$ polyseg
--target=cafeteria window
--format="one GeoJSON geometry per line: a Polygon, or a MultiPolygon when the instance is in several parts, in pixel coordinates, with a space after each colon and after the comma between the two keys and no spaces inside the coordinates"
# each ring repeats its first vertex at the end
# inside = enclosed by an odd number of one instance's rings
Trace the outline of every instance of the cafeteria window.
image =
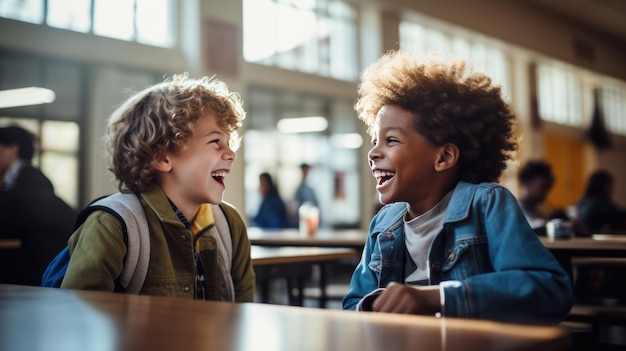
{"type": "Polygon", "coordinates": [[[54,185],[57,195],[74,208],[79,208],[81,187],[80,164],[81,121],[84,115],[85,92],[83,81],[86,70],[84,66],[76,62],[62,61],[5,51],[0,51],[3,58],[0,62],[0,75],[3,79],[0,85],[1,91],[26,91],[27,94],[14,95],[14,102],[26,96],[34,97],[39,90],[53,92],[54,98],[41,104],[37,101],[22,101],[23,104],[0,107],[0,126],[16,124],[32,132],[36,139],[33,164],[41,169],[54,185]]]}
{"type": "Polygon", "coordinates": [[[171,48],[175,46],[175,10],[176,0],[40,0],[8,0],[0,2],[0,16],[16,20],[84,33],[90,33],[95,35],[160,47],[171,48]]]}
{"type": "Polygon", "coordinates": [[[24,118],[14,118],[2,116],[0,120],[0,126],[17,125],[29,131],[35,135],[35,151],[32,161],[33,166],[38,167],[52,183],[56,194],[72,207],[78,208],[78,190],[79,126],[74,122],[43,120],[24,118]]]}
{"type": "Polygon", "coordinates": [[[600,98],[601,104],[607,129],[611,132],[619,135],[626,136],[626,83],[622,82],[615,82],[613,83],[605,83],[600,89],[600,98]]]}
{"type": "Polygon", "coordinates": [[[330,0],[243,0],[243,43],[244,59],[249,62],[303,72],[348,81],[354,81],[358,78],[357,13],[355,6],[342,1],[330,0]]]}
{"type": "MultiPolygon", "coordinates": [[[[259,193],[259,175],[264,172],[270,173],[277,185],[281,196],[291,213],[295,215],[294,195],[301,178],[300,163],[308,163],[311,167],[306,181],[314,190],[320,206],[321,227],[353,228],[359,225],[361,196],[360,191],[359,162],[362,139],[358,132],[357,120],[350,100],[275,90],[266,88],[254,87],[249,90],[247,101],[246,131],[243,138],[243,145],[245,161],[245,213],[248,220],[254,217],[262,200],[259,193]],[[327,127],[322,130],[280,131],[277,125],[283,121],[299,117],[319,117],[327,120],[327,127]]],[[[296,127],[301,127],[303,123],[296,123],[296,127]]]]}
{"type": "Polygon", "coordinates": [[[582,82],[581,77],[574,69],[548,64],[539,64],[537,67],[537,88],[539,113],[542,119],[548,121],[564,125],[579,127],[583,126],[582,105],[582,82]]]}

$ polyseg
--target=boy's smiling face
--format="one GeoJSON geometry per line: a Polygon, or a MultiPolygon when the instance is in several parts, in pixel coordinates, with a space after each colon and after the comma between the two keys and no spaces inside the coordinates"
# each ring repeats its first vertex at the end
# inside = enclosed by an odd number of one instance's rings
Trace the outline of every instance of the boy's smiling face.
{"type": "Polygon", "coordinates": [[[229,134],[221,129],[217,123],[217,117],[211,112],[197,119],[192,136],[187,141],[181,150],[175,153],[167,153],[165,157],[167,161],[167,171],[160,175],[161,186],[171,201],[185,213],[185,208],[192,209],[204,203],[218,204],[222,202],[225,187],[224,178],[230,171],[232,164],[236,157],[236,153],[229,147],[229,134]]]}
{"type": "Polygon", "coordinates": [[[435,169],[441,148],[434,145],[413,128],[414,114],[400,107],[392,105],[385,105],[379,110],[373,130],[373,146],[368,155],[370,167],[377,182],[376,188],[379,194],[380,203],[386,204],[394,202],[408,202],[411,215],[418,215],[425,212],[440,200],[440,195],[437,187],[439,175],[435,169]]]}

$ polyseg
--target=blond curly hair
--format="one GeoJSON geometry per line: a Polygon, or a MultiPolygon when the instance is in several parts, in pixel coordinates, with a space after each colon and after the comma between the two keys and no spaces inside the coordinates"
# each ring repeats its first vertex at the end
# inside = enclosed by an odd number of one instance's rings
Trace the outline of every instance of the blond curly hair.
{"type": "Polygon", "coordinates": [[[240,140],[237,131],[242,125],[245,113],[240,95],[235,92],[230,92],[225,83],[213,77],[203,77],[199,79],[192,79],[186,74],[173,76],[132,96],[113,112],[109,120],[106,138],[109,155],[109,169],[114,175],[120,191],[127,189],[135,193],[144,192],[156,184],[156,175],[152,165],[154,154],[178,151],[192,135],[197,119],[212,111],[218,118],[218,126],[230,134],[231,148],[236,149],[240,140]]]}

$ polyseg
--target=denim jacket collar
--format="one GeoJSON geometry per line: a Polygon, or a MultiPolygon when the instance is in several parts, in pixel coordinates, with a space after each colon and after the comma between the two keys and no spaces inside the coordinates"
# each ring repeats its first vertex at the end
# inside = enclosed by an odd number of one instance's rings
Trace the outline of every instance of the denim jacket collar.
{"type": "MultiPolygon", "coordinates": [[[[476,185],[462,181],[459,181],[455,187],[447,210],[444,216],[444,223],[460,221],[468,217],[473,197],[476,190],[476,185]]],[[[372,232],[395,231],[399,226],[403,225],[403,219],[408,210],[406,202],[401,202],[388,205],[395,209],[386,212],[392,215],[384,220],[377,221],[374,228],[372,228],[372,232]]]]}

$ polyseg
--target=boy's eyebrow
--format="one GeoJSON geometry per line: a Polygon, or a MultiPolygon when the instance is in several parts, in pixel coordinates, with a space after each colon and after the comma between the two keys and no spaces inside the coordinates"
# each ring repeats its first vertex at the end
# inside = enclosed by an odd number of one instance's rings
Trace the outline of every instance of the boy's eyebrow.
{"type": "Polygon", "coordinates": [[[207,137],[215,135],[222,136],[228,135],[226,133],[220,130],[211,130],[206,133],[204,133],[204,136],[207,137]]]}
{"type": "MultiPolygon", "coordinates": [[[[379,130],[378,134],[379,133],[396,132],[398,132],[404,134],[404,130],[400,127],[396,126],[389,126],[379,130]]],[[[375,135],[376,133],[372,136],[371,141],[373,142],[377,140],[377,138],[375,135]]]]}
{"type": "Polygon", "coordinates": [[[379,131],[381,132],[398,131],[403,133],[403,129],[401,127],[397,126],[389,126],[384,128],[383,128],[379,131]]]}

